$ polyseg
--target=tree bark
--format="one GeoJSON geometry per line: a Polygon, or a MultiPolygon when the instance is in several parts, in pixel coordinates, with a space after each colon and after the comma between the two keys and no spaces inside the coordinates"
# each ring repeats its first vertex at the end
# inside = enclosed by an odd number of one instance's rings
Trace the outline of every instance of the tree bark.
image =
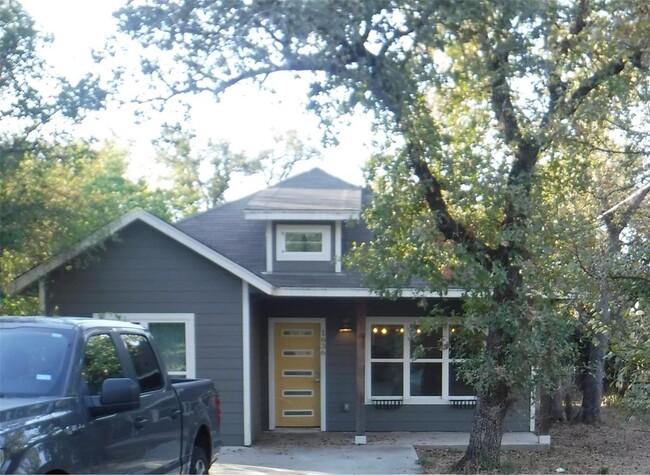
{"type": "Polygon", "coordinates": [[[605,345],[599,342],[605,338],[601,335],[598,339],[599,343],[592,346],[589,352],[588,367],[583,378],[583,396],[582,400],[580,422],[588,424],[594,424],[600,421],[600,408],[602,403],[603,393],[604,369],[604,356],[605,354],[603,346],[605,345]]]}
{"type": "MultiPolygon", "coordinates": [[[[580,422],[587,424],[594,424],[600,422],[600,410],[604,393],[605,367],[605,357],[609,341],[608,335],[601,331],[597,331],[596,335],[592,335],[588,347],[587,361],[582,380],[582,392],[583,394],[580,417],[580,422]]],[[[601,323],[608,325],[611,323],[611,313],[610,306],[611,296],[608,290],[604,289],[602,291],[599,311],[601,323]]]]}
{"type": "Polygon", "coordinates": [[[565,392],[564,388],[562,384],[558,384],[555,390],[549,395],[550,399],[550,411],[549,416],[551,421],[556,422],[564,422],[564,404],[565,392]]]}
{"type": "Polygon", "coordinates": [[[481,470],[495,468],[500,464],[500,451],[504,427],[504,421],[510,402],[510,390],[505,384],[499,383],[491,391],[478,393],[476,410],[467,451],[461,460],[455,464],[452,471],[462,473],[475,473],[481,470]]]}

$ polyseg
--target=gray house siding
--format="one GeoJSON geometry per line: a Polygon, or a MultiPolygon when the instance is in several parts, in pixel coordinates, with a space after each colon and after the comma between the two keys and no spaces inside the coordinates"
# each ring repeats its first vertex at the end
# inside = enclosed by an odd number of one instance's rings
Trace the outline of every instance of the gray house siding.
{"type": "Polygon", "coordinates": [[[72,270],[64,268],[52,273],[48,287],[48,313],[89,316],[97,312],[130,313],[193,313],[195,317],[196,355],[196,375],[214,380],[220,394],[222,409],[222,436],[224,445],[243,445],[242,316],[242,285],[241,280],[224,271],[190,250],[145,224],[136,222],[121,231],[116,240],[109,239],[105,246],[77,261],[72,270]]]}
{"type": "MultiPolygon", "coordinates": [[[[333,318],[327,330],[327,379],[328,383],[327,394],[327,430],[332,431],[355,431],[356,380],[356,328],[354,323],[350,324],[354,332],[341,333],[337,332],[343,322],[343,316],[333,318]]],[[[350,315],[350,322],[354,321],[354,315],[350,315]]]]}

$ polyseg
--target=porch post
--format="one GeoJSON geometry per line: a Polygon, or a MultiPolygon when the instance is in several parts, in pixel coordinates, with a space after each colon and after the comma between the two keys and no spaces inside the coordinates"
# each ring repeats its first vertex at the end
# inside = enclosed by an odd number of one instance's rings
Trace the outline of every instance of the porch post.
{"type": "Polygon", "coordinates": [[[539,389],[539,412],[537,415],[538,422],[537,427],[538,439],[540,444],[550,444],[550,433],[551,411],[551,396],[548,391],[544,389],[539,389]]]}
{"type": "Polygon", "coordinates": [[[252,445],[252,423],[251,360],[251,325],[250,296],[248,283],[242,280],[242,332],[243,336],[242,347],[243,353],[242,357],[243,369],[242,381],[243,383],[243,427],[244,445],[248,446],[252,445]]]}
{"type": "Polygon", "coordinates": [[[364,300],[358,300],[356,308],[356,330],[357,332],[356,363],[356,429],[355,444],[361,445],[367,443],[365,421],[365,345],[366,311],[366,305],[364,300]]]}

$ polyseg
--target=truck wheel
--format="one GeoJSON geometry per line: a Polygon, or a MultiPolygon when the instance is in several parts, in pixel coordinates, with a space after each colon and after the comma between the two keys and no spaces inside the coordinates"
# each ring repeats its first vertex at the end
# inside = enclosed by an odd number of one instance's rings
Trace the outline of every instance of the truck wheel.
{"type": "Polygon", "coordinates": [[[190,474],[208,474],[208,460],[207,456],[205,452],[202,448],[198,446],[194,446],[191,457],[190,468],[190,474]]]}

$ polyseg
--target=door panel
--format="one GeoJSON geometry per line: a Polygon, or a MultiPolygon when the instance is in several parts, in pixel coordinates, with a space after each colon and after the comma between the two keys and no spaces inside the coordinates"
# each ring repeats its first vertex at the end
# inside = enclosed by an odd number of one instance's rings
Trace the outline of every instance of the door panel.
{"type": "Polygon", "coordinates": [[[320,371],[320,323],[302,322],[278,322],[274,324],[275,368],[275,413],[276,427],[320,427],[321,376],[320,371]]]}
{"type": "Polygon", "coordinates": [[[166,380],[149,341],[144,335],[124,333],[120,335],[133,364],[141,392],[141,405],[134,415],[135,436],[133,442],[142,446],[142,454],[141,459],[146,472],[166,472],[179,467],[179,460],[181,452],[181,439],[179,435],[182,431],[182,426],[180,404],[175,392],[170,383],[166,380]]]}

